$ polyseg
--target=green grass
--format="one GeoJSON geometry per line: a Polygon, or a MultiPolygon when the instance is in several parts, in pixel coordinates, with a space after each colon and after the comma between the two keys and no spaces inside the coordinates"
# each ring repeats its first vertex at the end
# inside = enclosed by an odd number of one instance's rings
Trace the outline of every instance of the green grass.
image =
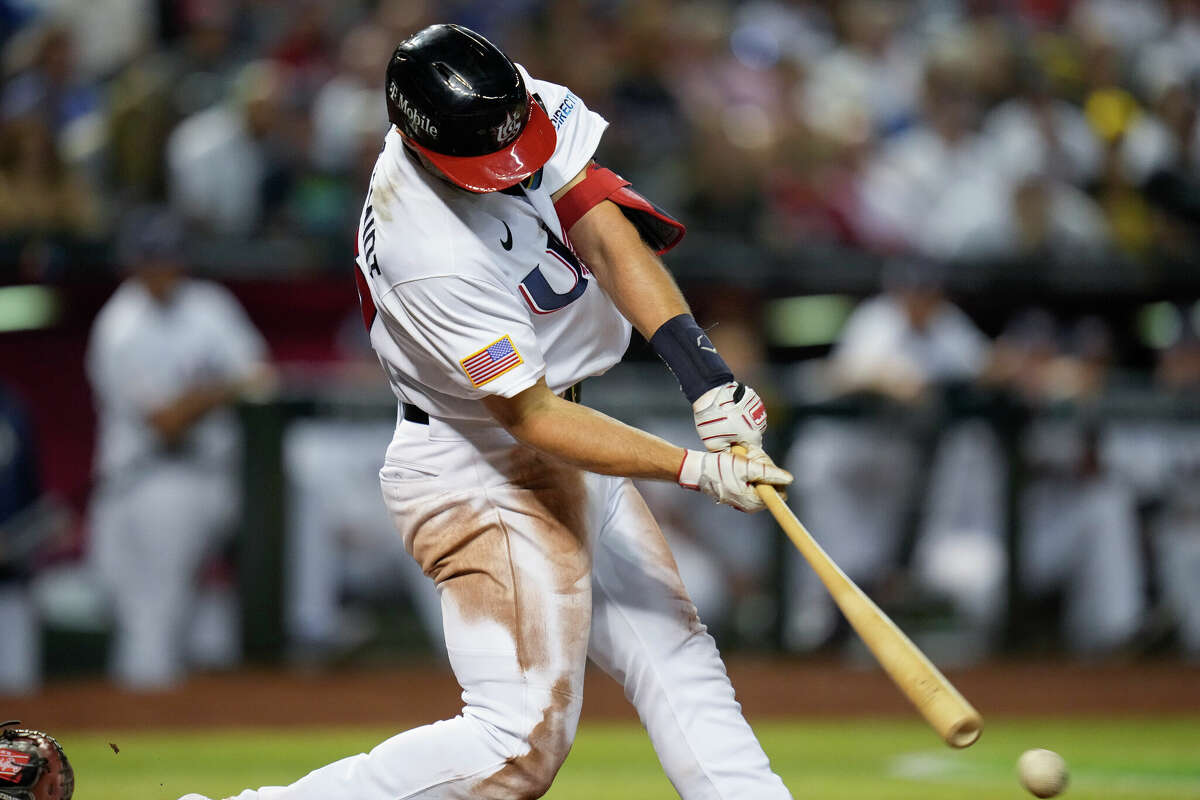
{"type": "MultiPolygon", "coordinates": [[[[946,800],[986,800],[1028,797],[1017,785],[1013,765],[1021,750],[1043,746],[1061,752],[1071,766],[1070,800],[1179,800],[1200,799],[1200,716],[1196,719],[992,720],[979,743],[965,751],[950,751],[920,722],[888,720],[773,722],[755,726],[766,750],[797,800],[844,800],[848,798],[946,800]]],[[[60,735],[77,770],[77,800],[174,800],[186,792],[199,791],[218,799],[251,786],[287,783],[327,761],[367,749],[392,733],[378,728],[309,728],[274,731],[269,730],[60,735]],[[109,741],[119,746],[119,755],[110,749],[109,741]]],[[[676,796],[660,770],[644,733],[634,725],[590,724],[584,720],[574,750],[548,797],[552,800],[667,800],[676,796]]]]}

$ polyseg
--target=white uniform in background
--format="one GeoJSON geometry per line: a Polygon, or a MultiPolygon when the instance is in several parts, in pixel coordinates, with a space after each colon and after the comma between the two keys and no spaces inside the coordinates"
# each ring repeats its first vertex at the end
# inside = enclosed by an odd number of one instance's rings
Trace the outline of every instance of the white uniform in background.
{"type": "Polygon", "coordinates": [[[283,441],[284,465],[288,483],[287,546],[285,553],[288,633],[296,659],[319,658],[366,642],[370,637],[369,623],[346,612],[342,599],[345,594],[384,594],[391,598],[400,590],[408,596],[434,650],[441,650],[441,612],[437,592],[406,552],[380,496],[377,478],[382,460],[379,443],[389,438],[395,423],[328,418],[298,420],[289,426],[283,441]]]}
{"type": "MultiPolygon", "coordinates": [[[[1003,609],[1006,568],[1003,552],[1003,496],[993,485],[1002,472],[1001,456],[987,427],[970,421],[944,432],[934,455],[927,504],[913,496],[920,467],[919,451],[909,432],[889,420],[820,418],[804,423],[790,453],[786,467],[797,476],[798,509],[814,536],[852,579],[869,585],[897,565],[906,515],[914,502],[926,509],[913,564],[918,579],[949,595],[963,613],[977,623],[994,623],[1003,609]]],[[[948,302],[942,304],[923,331],[914,329],[899,301],[885,294],[862,302],[849,318],[830,358],[832,368],[846,385],[868,385],[882,375],[922,384],[972,379],[985,367],[989,342],[962,311],[948,302]]],[[[837,612],[825,589],[797,553],[789,555],[788,612],[784,626],[785,645],[801,651],[822,645],[836,628],[837,612]]]]}
{"type": "MultiPolygon", "coordinates": [[[[197,571],[233,530],[238,508],[239,433],[233,412],[228,408],[212,411],[190,428],[176,445],[167,448],[146,416],[193,388],[214,380],[228,380],[244,375],[265,356],[265,344],[231,294],[216,284],[184,280],[166,305],[158,303],[135,278],[122,284],[102,309],[93,327],[86,362],[99,417],[95,490],[91,512],[91,557],[113,603],[116,639],[112,662],[113,677],[132,688],[166,687],[184,675],[187,637],[196,607],[197,571]]],[[[227,624],[235,617],[227,595],[217,610],[226,622],[196,656],[215,662],[237,658],[237,632],[227,624]]]]}
{"type": "Polygon", "coordinates": [[[1086,436],[1078,422],[1049,420],[1035,422],[1023,435],[1022,450],[1031,476],[1020,497],[1019,570],[1022,590],[1036,596],[1060,590],[1064,601],[1062,627],[1068,648],[1081,653],[1104,654],[1128,642],[1137,633],[1145,614],[1145,561],[1142,552],[1135,494],[1131,485],[1106,465],[1090,475],[1081,469],[1088,458],[1086,436]]]}
{"type": "Polygon", "coordinates": [[[1110,469],[1115,478],[1132,489],[1139,502],[1157,505],[1157,511],[1150,515],[1148,530],[1154,577],[1160,590],[1158,606],[1170,615],[1170,622],[1176,625],[1179,644],[1187,658],[1200,661],[1200,426],[1188,420],[1118,421],[1106,427],[1101,445],[1104,465],[1110,469]]]}
{"type": "Polygon", "coordinates": [[[589,657],[626,687],[671,781],[684,798],[790,798],[742,716],[720,658],[680,580],[670,550],[631,480],[588,473],[551,460],[517,443],[478,401],[489,394],[513,397],[543,377],[556,393],[619,362],[627,345],[631,326],[568,248],[550,197],[591,160],[606,123],[563,87],[530,78],[521,71],[531,92],[538,94],[557,130],[557,149],[528,189],[475,195],[453,188],[411,160],[394,128],[376,165],[361,222],[356,273],[371,338],[399,399],[428,413],[429,423],[399,419],[381,474],[384,498],[405,546],[440,589],[448,658],[463,690],[463,715],[397,735],[370,751],[322,767],[290,786],[242,792],[237,800],[284,800],[533,797],[544,793],[573,741],[581,705],[585,663],[589,657]]]}

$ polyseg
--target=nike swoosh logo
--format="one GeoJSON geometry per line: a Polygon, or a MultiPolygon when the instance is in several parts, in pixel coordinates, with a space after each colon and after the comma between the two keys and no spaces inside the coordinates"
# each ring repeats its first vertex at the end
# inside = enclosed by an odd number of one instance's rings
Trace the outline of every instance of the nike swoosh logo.
{"type": "Polygon", "coordinates": [[[501,245],[505,251],[511,251],[513,244],[513,240],[511,230],[506,222],[502,221],[506,231],[506,238],[501,240],[501,245]]]}
{"type": "Polygon", "coordinates": [[[711,341],[708,345],[703,344],[707,339],[706,335],[702,334],[697,337],[696,346],[697,344],[698,349],[708,351],[716,354],[717,350],[711,345],[711,341]]]}

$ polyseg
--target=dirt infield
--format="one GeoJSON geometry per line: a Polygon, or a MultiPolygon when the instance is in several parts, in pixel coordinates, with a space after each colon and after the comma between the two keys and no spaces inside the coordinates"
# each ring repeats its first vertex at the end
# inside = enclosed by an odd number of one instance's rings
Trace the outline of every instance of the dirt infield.
{"type": "MultiPolygon", "coordinates": [[[[459,709],[458,687],[444,665],[345,671],[318,675],[261,669],[193,678],[184,688],[164,693],[138,695],[119,691],[98,680],[54,683],[33,697],[0,699],[2,715],[50,730],[96,730],[129,728],[371,723],[401,727],[454,715],[459,709]]],[[[1024,662],[982,666],[948,674],[958,687],[986,715],[1200,715],[1200,668],[1169,662],[1094,666],[1024,662]]],[[[904,699],[880,671],[809,660],[731,658],[728,669],[749,718],[781,716],[885,716],[911,713],[904,699]]],[[[633,719],[633,714],[616,683],[595,670],[587,681],[584,719],[633,719]]]]}

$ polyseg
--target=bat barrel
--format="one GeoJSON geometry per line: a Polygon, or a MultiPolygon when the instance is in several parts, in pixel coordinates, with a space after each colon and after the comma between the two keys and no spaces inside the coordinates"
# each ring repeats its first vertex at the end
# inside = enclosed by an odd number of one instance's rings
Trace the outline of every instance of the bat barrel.
{"type": "MultiPolygon", "coordinates": [[[[950,747],[967,748],[979,738],[983,725],[982,717],[897,626],[831,559],[785,504],[773,487],[759,484],[756,490],[781,527],[816,573],[848,621],[885,671],[926,720],[950,747]]],[[[735,445],[732,452],[743,455],[745,450],[735,445]]]]}
{"type": "Polygon", "coordinates": [[[944,740],[953,747],[961,749],[970,746],[980,737],[983,725],[981,717],[977,714],[960,720],[942,735],[944,740]]]}

